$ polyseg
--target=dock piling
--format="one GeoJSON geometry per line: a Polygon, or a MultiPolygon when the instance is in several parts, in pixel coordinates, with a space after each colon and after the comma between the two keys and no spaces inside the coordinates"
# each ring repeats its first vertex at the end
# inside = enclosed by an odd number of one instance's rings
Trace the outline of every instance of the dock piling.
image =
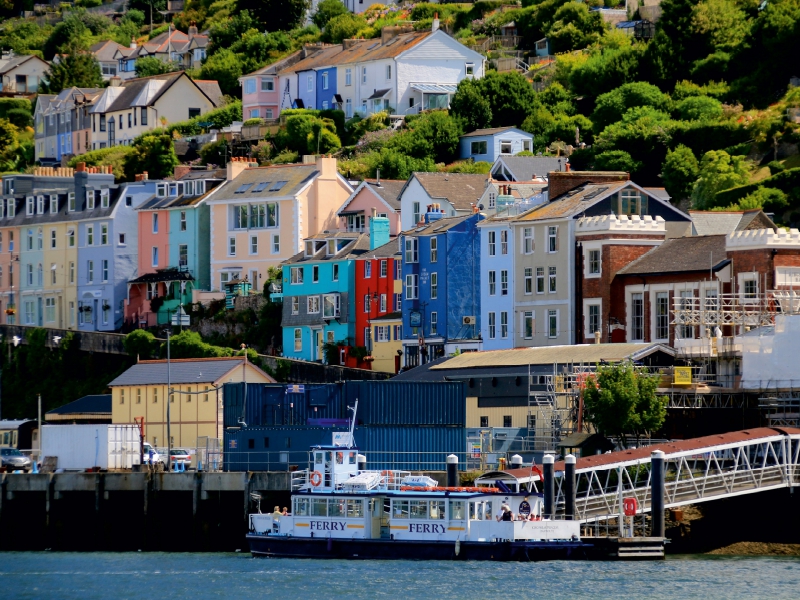
{"type": "Polygon", "coordinates": [[[554,455],[550,454],[546,454],[543,458],[544,494],[544,519],[553,519],[555,516],[555,496],[554,473],[554,455]]]}
{"type": "Polygon", "coordinates": [[[574,520],[576,515],[575,491],[576,475],[576,457],[569,453],[565,458],[565,473],[564,486],[565,508],[565,520],[574,520]]]}
{"type": "Polygon", "coordinates": [[[665,453],[660,450],[656,450],[651,453],[651,491],[652,537],[664,538],[665,533],[664,511],[665,491],[665,453]]]}

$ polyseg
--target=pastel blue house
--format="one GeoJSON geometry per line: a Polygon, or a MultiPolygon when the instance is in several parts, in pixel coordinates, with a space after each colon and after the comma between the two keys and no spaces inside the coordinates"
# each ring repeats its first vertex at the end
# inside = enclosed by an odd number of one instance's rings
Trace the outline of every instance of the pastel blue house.
{"type": "MultiPolygon", "coordinates": [[[[514,261],[517,254],[514,236],[514,229],[509,223],[517,216],[517,211],[511,211],[499,206],[497,215],[482,221],[478,226],[480,233],[480,262],[481,266],[480,279],[481,309],[480,328],[483,341],[483,350],[509,349],[515,347],[514,341],[515,337],[514,306],[515,298],[514,261]]],[[[522,286],[533,284],[526,279],[522,286]]],[[[532,249],[532,238],[529,243],[532,249]]],[[[500,195],[499,200],[505,198],[500,195]]]]}
{"type": "Polygon", "coordinates": [[[312,69],[302,70],[297,72],[297,97],[294,101],[294,108],[315,109],[319,107],[316,105],[317,87],[317,79],[316,72],[312,69]]]}
{"type": "Polygon", "coordinates": [[[499,157],[503,155],[515,155],[523,151],[532,152],[534,135],[517,128],[511,127],[503,128],[482,129],[463,135],[460,139],[460,159],[467,159],[472,158],[475,162],[481,161],[493,163],[499,157]]]}
{"type": "Polygon", "coordinates": [[[443,219],[443,213],[434,207],[424,215],[425,224],[401,236],[403,288],[402,312],[404,337],[403,350],[406,366],[412,367],[458,351],[480,350],[482,346],[480,335],[481,296],[480,291],[480,242],[477,224],[485,218],[479,213],[443,219]]]}
{"type": "Polygon", "coordinates": [[[127,184],[111,190],[107,186],[87,185],[83,205],[85,212],[84,219],[79,222],[77,228],[77,329],[85,331],[115,331],[123,326],[128,282],[136,275],[138,268],[138,215],[136,210],[142,203],[155,194],[158,182],[148,180],[127,184]]]}
{"type": "Polygon", "coordinates": [[[323,110],[332,109],[341,104],[341,100],[337,100],[337,71],[336,67],[322,68],[316,71],[317,79],[317,85],[316,108],[323,110]]]}

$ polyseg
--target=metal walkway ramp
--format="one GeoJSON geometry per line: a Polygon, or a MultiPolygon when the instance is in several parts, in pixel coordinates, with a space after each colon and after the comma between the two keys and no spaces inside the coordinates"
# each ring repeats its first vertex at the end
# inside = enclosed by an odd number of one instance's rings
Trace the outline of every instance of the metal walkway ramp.
{"type": "MultiPolygon", "coordinates": [[[[674,507],[781,488],[800,486],[800,429],[782,428],[757,428],[747,430],[686,440],[594,456],[579,458],[576,465],[576,518],[585,523],[608,520],[620,516],[623,498],[636,498],[639,515],[651,511],[651,452],[658,450],[665,452],[665,509],[674,507]]],[[[542,491],[540,477],[528,468],[487,473],[475,482],[479,485],[500,480],[513,489],[542,491]]],[[[555,462],[556,514],[564,514],[563,478],[564,464],[555,462]]]]}

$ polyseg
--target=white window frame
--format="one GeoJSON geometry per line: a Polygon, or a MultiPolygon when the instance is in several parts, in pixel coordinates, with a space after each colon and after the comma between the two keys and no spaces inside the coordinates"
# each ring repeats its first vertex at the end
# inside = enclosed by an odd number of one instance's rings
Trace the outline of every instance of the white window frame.
{"type": "Polygon", "coordinates": [[[533,227],[523,227],[522,250],[522,254],[533,254],[535,249],[534,238],[534,231],[533,227]]]}
{"type": "Polygon", "coordinates": [[[558,234],[559,226],[547,226],[547,253],[557,253],[559,245],[558,242],[558,234]]]}
{"type": "Polygon", "coordinates": [[[602,298],[587,298],[583,300],[583,311],[584,319],[583,328],[584,338],[588,343],[592,343],[594,339],[594,333],[590,325],[590,306],[598,307],[598,321],[597,325],[602,335],[603,326],[602,298]]]}
{"type": "Polygon", "coordinates": [[[306,297],[307,305],[307,314],[319,314],[321,310],[320,301],[320,295],[315,295],[306,297]]]}
{"type": "Polygon", "coordinates": [[[509,233],[507,229],[505,229],[500,231],[500,244],[501,250],[500,255],[508,255],[508,235],[509,233]]]}
{"type": "Polygon", "coordinates": [[[488,256],[496,256],[496,231],[490,230],[488,233],[487,250],[488,256]]]}
{"type": "Polygon", "coordinates": [[[303,345],[302,336],[302,328],[294,328],[294,352],[299,353],[297,352],[302,352],[303,345]]]}
{"type": "Polygon", "coordinates": [[[435,300],[433,299],[438,299],[438,272],[431,272],[430,275],[430,299],[435,300]]]}
{"type": "Polygon", "coordinates": [[[549,339],[557,339],[560,333],[559,328],[560,323],[559,322],[560,313],[559,309],[547,309],[547,334],[549,339]],[[555,322],[555,329],[553,326],[553,322],[555,322]]]}
{"type": "Polygon", "coordinates": [[[496,270],[489,270],[487,278],[488,286],[488,296],[496,296],[496,270]]]}
{"type": "Polygon", "coordinates": [[[523,291],[524,295],[532,295],[534,290],[533,273],[533,267],[525,267],[523,271],[524,277],[524,286],[523,291]]]}
{"type": "Polygon", "coordinates": [[[408,300],[414,300],[418,299],[419,295],[419,291],[418,274],[407,274],[405,280],[405,298],[408,300]]]}
{"type": "Polygon", "coordinates": [[[295,296],[291,297],[291,314],[294,315],[298,315],[299,313],[299,304],[300,306],[299,298],[298,296],[295,296]]]}
{"type": "Polygon", "coordinates": [[[304,281],[304,276],[303,267],[290,267],[290,285],[302,285],[304,281]]]}
{"type": "Polygon", "coordinates": [[[488,313],[487,325],[488,331],[488,339],[496,339],[496,314],[493,310],[488,313]]]}
{"type": "Polygon", "coordinates": [[[548,282],[547,287],[548,293],[553,294],[557,293],[557,270],[556,266],[550,265],[548,268],[548,282]]]}
{"type": "Polygon", "coordinates": [[[532,339],[535,335],[535,311],[523,311],[521,314],[521,335],[523,339],[532,339]],[[527,328],[526,327],[526,322],[529,318],[531,323],[530,331],[531,335],[530,336],[526,335],[527,328]]]}

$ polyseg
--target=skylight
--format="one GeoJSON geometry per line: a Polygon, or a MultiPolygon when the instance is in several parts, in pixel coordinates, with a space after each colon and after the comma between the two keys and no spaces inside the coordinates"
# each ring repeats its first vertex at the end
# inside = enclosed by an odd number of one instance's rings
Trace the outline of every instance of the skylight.
{"type": "Polygon", "coordinates": [[[256,187],[251,191],[256,192],[260,192],[264,190],[269,184],[270,186],[270,182],[261,182],[256,185],[256,187]]]}
{"type": "Polygon", "coordinates": [[[270,187],[268,191],[272,192],[281,190],[285,185],[286,185],[287,181],[277,181],[273,183],[272,187],[270,187]]]}
{"type": "Polygon", "coordinates": [[[238,194],[241,193],[245,193],[250,188],[252,184],[248,183],[249,184],[243,184],[234,192],[238,194]]]}

